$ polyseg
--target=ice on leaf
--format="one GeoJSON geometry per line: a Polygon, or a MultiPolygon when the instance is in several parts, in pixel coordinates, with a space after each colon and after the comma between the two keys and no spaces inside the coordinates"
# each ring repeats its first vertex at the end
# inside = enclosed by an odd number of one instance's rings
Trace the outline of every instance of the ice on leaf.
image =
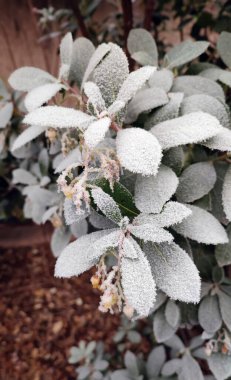
{"type": "Polygon", "coordinates": [[[123,256],[130,259],[137,259],[139,256],[140,251],[140,247],[136,241],[130,236],[131,237],[125,237],[123,241],[123,256]]]}
{"type": "Polygon", "coordinates": [[[60,55],[61,63],[64,64],[70,65],[72,57],[73,46],[73,42],[72,35],[69,31],[62,39],[60,45],[60,55]]]}
{"type": "Polygon", "coordinates": [[[64,205],[64,211],[65,221],[67,225],[72,225],[70,224],[76,223],[84,219],[88,216],[89,212],[83,207],[79,209],[77,209],[72,200],[66,199],[65,198],[64,205]]]}
{"type": "Polygon", "coordinates": [[[88,98],[88,102],[92,104],[96,111],[101,112],[106,108],[104,99],[103,98],[99,88],[95,83],[91,82],[86,82],[84,85],[84,91],[86,95],[88,98]]]}
{"type": "Polygon", "coordinates": [[[38,125],[34,125],[26,129],[18,136],[14,142],[12,147],[12,151],[14,151],[20,148],[38,136],[46,130],[46,127],[38,125]]]}
{"type": "Polygon", "coordinates": [[[95,188],[97,189],[92,189],[91,193],[95,203],[99,209],[103,212],[105,216],[114,222],[118,224],[119,224],[122,219],[122,216],[120,210],[118,206],[111,196],[106,193],[100,188],[95,188]]]}
{"type": "Polygon", "coordinates": [[[121,235],[120,229],[111,229],[107,230],[108,234],[104,236],[97,240],[94,244],[94,246],[89,247],[89,249],[85,254],[91,258],[98,258],[102,256],[109,248],[114,248],[118,246],[120,241],[120,233],[121,235]]]}
{"type": "Polygon", "coordinates": [[[222,127],[222,128],[219,133],[215,136],[203,142],[203,145],[213,150],[216,149],[216,150],[227,151],[231,151],[231,132],[229,129],[222,127]]]}
{"type": "Polygon", "coordinates": [[[82,80],[82,87],[87,80],[97,66],[105,56],[109,52],[111,48],[109,44],[103,43],[100,45],[99,45],[92,55],[89,61],[82,80]]]}
{"type": "Polygon", "coordinates": [[[57,82],[57,79],[45,71],[38,68],[32,67],[23,67],[14,71],[10,76],[8,80],[12,88],[19,91],[30,91],[35,88],[44,84],[57,82]]]}
{"type": "Polygon", "coordinates": [[[159,243],[164,242],[169,242],[173,241],[173,236],[167,231],[157,225],[153,223],[148,223],[146,224],[130,226],[129,229],[132,234],[138,238],[144,240],[142,241],[146,242],[150,241],[159,243]]]}
{"type": "Polygon", "coordinates": [[[33,89],[27,94],[24,100],[25,107],[26,107],[29,112],[32,111],[37,108],[41,107],[43,104],[48,102],[52,97],[64,87],[62,84],[56,83],[48,83],[33,89]]]}
{"type": "Polygon", "coordinates": [[[73,46],[72,56],[70,68],[70,80],[73,80],[80,86],[82,82],[83,77],[89,62],[95,50],[94,46],[90,40],[84,37],[79,37],[74,41],[73,46]]]}
{"type": "Polygon", "coordinates": [[[161,158],[162,154],[161,152],[161,148],[156,138],[146,131],[139,128],[131,128],[122,130],[117,134],[116,143],[117,151],[117,155],[122,166],[130,171],[135,173],[139,173],[143,175],[154,175],[157,173],[161,158]]]}
{"type": "MultiPolygon", "coordinates": [[[[165,204],[161,213],[154,215],[147,215],[147,221],[150,217],[154,223],[155,222],[158,226],[163,227],[169,227],[172,225],[177,224],[181,222],[189,216],[192,212],[189,208],[182,204],[178,202],[172,201],[170,201],[165,204]]],[[[140,222],[142,219],[142,217],[140,217],[140,222]]]]}
{"type": "Polygon", "coordinates": [[[100,119],[99,119],[90,124],[84,134],[84,138],[87,145],[90,149],[92,149],[96,146],[104,139],[105,135],[109,128],[111,123],[111,119],[109,117],[105,117],[100,119]]]}

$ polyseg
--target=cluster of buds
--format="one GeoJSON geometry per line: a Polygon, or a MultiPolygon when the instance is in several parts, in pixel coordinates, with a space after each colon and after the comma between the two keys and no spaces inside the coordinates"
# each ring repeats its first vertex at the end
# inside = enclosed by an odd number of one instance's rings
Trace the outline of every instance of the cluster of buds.
{"type": "Polygon", "coordinates": [[[108,156],[104,155],[105,154],[100,154],[100,158],[101,164],[100,168],[102,172],[104,178],[108,180],[110,185],[110,187],[113,191],[113,188],[114,182],[119,181],[120,175],[120,167],[119,162],[117,159],[113,159],[108,156]]]}
{"type": "Polygon", "coordinates": [[[225,355],[231,355],[231,337],[225,329],[224,329],[218,334],[217,338],[214,338],[208,341],[206,344],[205,348],[205,352],[207,356],[211,356],[212,353],[216,353],[219,352],[225,355]]]}

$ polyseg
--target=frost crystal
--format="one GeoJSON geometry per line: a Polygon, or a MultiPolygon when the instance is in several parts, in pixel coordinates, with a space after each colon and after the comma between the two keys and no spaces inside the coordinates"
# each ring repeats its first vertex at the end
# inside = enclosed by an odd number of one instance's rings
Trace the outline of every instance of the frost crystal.
{"type": "Polygon", "coordinates": [[[91,123],[87,129],[84,134],[85,141],[87,145],[90,149],[92,149],[96,146],[104,139],[105,135],[109,128],[111,123],[111,119],[107,117],[100,119],[91,123]]]}
{"type": "Polygon", "coordinates": [[[110,219],[114,222],[118,224],[119,224],[122,219],[122,216],[119,208],[114,200],[100,188],[99,188],[91,190],[92,196],[98,208],[104,213],[106,217],[110,219]]]}
{"type": "Polygon", "coordinates": [[[24,102],[26,107],[28,111],[32,111],[35,109],[40,107],[49,100],[58,92],[63,88],[64,88],[64,86],[58,83],[48,83],[50,84],[45,84],[41,86],[37,87],[29,92],[25,98],[24,102]]]}

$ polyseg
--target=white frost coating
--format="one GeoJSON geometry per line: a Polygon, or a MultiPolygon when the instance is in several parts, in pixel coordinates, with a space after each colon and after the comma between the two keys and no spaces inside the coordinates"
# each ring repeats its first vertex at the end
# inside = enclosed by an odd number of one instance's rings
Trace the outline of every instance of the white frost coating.
{"type": "Polygon", "coordinates": [[[73,46],[72,58],[70,68],[70,80],[73,80],[80,86],[86,69],[91,57],[95,50],[95,48],[91,41],[84,37],[79,37],[74,41],[73,46]]]}
{"type": "Polygon", "coordinates": [[[195,265],[186,252],[174,243],[169,244],[165,243],[160,244],[160,245],[148,243],[144,249],[151,267],[152,273],[158,287],[168,295],[171,299],[178,300],[189,303],[198,303],[200,300],[200,293],[201,283],[199,273],[195,265]]]}
{"type": "Polygon", "coordinates": [[[99,209],[105,214],[105,216],[114,222],[118,224],[119,224],[122,219],[122,216],[120,210],[118,206],[111,196],[106,193],[100,188],[95,188],[97,189],[92,189],[91,193],[94,200],[94,201],[99,209]]]}
{"type": "Polygon", "coordinates": [[[57,82],[57,79],[45,71],[38,68],[30,67],[23,67],[14,71],[10,76],[8,80],[12,88],[19,91],[30,91],[35,88],[44,84],[57,82]]]}
{"type": "Polygon", "coordinates": [[[154,224],[141,224],[143,225],[129,227],[130,232],[135,236],[140,239],[141,239],[145,242],[151,241],[154,242],[158,243],[165,242],[169,242],[173,241],[173,236],[168,232],[154,224]]]}
{"type": "Polygon", "coordinates": [[[231,132],[229,129],[222,127],[222,128],[219,133],[215,136],[204,142],[202,144],[211,149],[215,149],[223,151],[231,151],[231,132]]]}
{"type": "Polygon", "coordinates": [[[231,221],[231,167],[229,167],[226,173],[224,180],[222,194],[222,200],[225,214],[228,220],[231,221]]]}
{"type": "Polygon", "coordinates": [[[64,64],[70,65],[72,56],[73,46],[73,42],[72,35],[69,31],[62,39],[60,45],[60,55],[61,63],[64,64]]]}
{"type": "Polygon", "coordinates": [[[148,177],[137,176],[135,187],[135,203],[137,208],[141,211],[145,213],[159,213],[164,205],[172,196],[175,192],[177,188],[178,184],[178,179],[176,175],[173,170],[163,165],[161,165],[158,172],[156,176],[152,176],[148,177]]]}
{"type": "Polygon", "coordinates": [[[219,222],[213,215],[206,211],[198,207],[190,205],[186,206],[191,209],[192,213],[190,216],[181,223],[172,227],[178,233],[186,237],[196,241],[200,243],[217,245],[218,244],[223,244],[228,242],[228,238],[225,230],[219,222]]]}
{"type": "Polygon", "coordinates": [[[3,128],[5,128],[8,123],[10,120],[12,116],[13,112],[13,104],[11,102],[4,103],[2,103],[0,109],[0,129],[3,128]]]}
{"type": "Polygon", "coordinates": [[[179,185],[176,192],[177,201],[189,203],[201,198],[212,190],[215,184],[216,180],[216,172],[212,163],[210,162],[199,162],[189,166],[184,170],[179,179],[179,185]]]}
{"type": "Polygon", "coordinates": [[[77,165],[81,166],[82,164],[82,155],[78,146],[76,148],[69,152],[66,156],[58,165],[55,169],[55,173],[57,173],[61,172],[67,168],[70,165],[75,163],[77,165]]]}
{"type": "Polygon", "coordinates": [[[28,93],[25,98],[24,101],[25,106],[29,112],[34,110],[35,109],[40,107],[49,100],[58,92],[63,88],[66,87],[61,84],[57,83],[49,83],[35,88],[28,93]]]}
{"type": "Polygon", "coordinates": [[[97,263],[97,259],[93,259],[90,255],[86,255],[87,249],[90,253],[90,247],[93,247],[95,242],[102,237],[108,234],[108,231],[98,231],[93,233],[83,236],[67,246],[61,253],[56,262],[55,269],[55,276],[60,277],[69,278],[73,276],[77,276],[89,269],[97,263]]]}
{"type": "Polygon", "coordinates": [[[139,315],[139,317],[144,317],[149,315],[154,304],[156,297],[156,287],[154,279],[153,279],[150,266],[142,251],[140,251],[139,259],[134,260],[123,257],[121,265],[122,277],[122,285],[125,297],[128,302],[136,311],[139,315]]]}
{"type": "Polygon", "coordinates": [[[42,107],[35,110],[26,115],[23,121],[26,124],[32,125],[34,124],[38,126],[46,127],[61,128],[70,128],[72,127],[85,129],[91,122],[95,120],[95,118],[88,115],[80,111],[71,108],[56,106],[45,106],[47,107],[42,107]]]}
{"type": "Polygon", "coordinates": [[[145,66],[129,74],[127,78],[122,85],[119,92],[116,100],[119,101],[123,101],[126,103],[130,101],[139,89],[141,89],[145,83],[151,76],[155,71],[157,67],[145,66]]]}
{"type": "Polygon", "coordinates": [[[154,72],[153,74],[150,78],[148,83],[150,87],[155,87],[162,88],[165,92],[169,92],[172,86],[174,77],[173,72],[165,68],[154,72]]]}
{"type": "Polygon", "coordinates": [[[104,57],[110,50],[111,48],[108,44],[104,43],[100,45],[99,45],[92,55],[89,62],[83,77],[82,83],[82,87],[87,80],[92,73],[96,67],[104,57]]]}
{"type": "Polygon", "coordinates": [[[86,82],[84,85],[84,91],[86,95],[88,98],[88,102],[90,102],[98,112],[102,112],[106,108],[104,99],[103,98],[99,88],[95,83],[91,82],[86,82]]]}
{"type": "Polygon", "coordinates": [[[46,130],[46,127],[42,126],[34,125],[25,130],[18,136],[14,142],[13,146],[11,150],[14,151],[17,149],[21,148],[24,145],[32,140],[38,136],[46,130]]]}
{"type": "Polygon", "coordinates": [[[86,253],[84,254],[90,258],[98,258],[102,256],[109,248],[114,248],[118,246],[119,245],[121,232],[120,229],[110,229],[112,230],[107,230],[108,234],[104,236],[97,240],[94,244],[94,246],[90,246],[86,253]]]}
{"type": "Polygon", "coordinates": [[[130,236],[129,238],[125,237],[123,243],[123,253],[124,257],[131,259],[136,259],[139,257],[141,249],[137,242],[130,236]]]}
{"type": "Polygon", "coordinates": [[[116,226],[116,224],[109,219],[104,216],[99,214],[93,209],[92,208],[91,213],[89,219],[90,224],[94,227],[98,229],[108,229],[115,228],[116,226]]]}
{"type": "Polygon", "coordinates": [[[84,138],[87,145],[90,149],[92,149],[96,146],[104,139],[105,135],[109,128],[111,123],[111,119],[107,117],[97,120],[90,124],[84,134],[84,138]]]}
{"type": "Polygon", "coordinates": [[[74,223],[77,223],[86,218],[89,214],[86,209],[83,208],[77,209],[72,200],[66,199],[65,198],[64,205],[64,213],[65,221],[67,225],[70,225],[74,223]]]}
{"type": "Polygon", "coordinates": [[[221,129],[221,126],[218,120],[213,116],[209,114],[202,112],[194,112],[177,118],[163,122],[154,126],[151,130],[153,134],[158,140],[163,149],[167,149],[178,146],[191,143],[196,143],[201,142],[218,134],[221,129]]]}
{"type": "Polygon", "coordinates": [[[139,173],[143,175],[154,175],[157,173],[160,162],[162,157],[161,148],[156,138],[146,131],[139,128],[131,128],[120,131],[117,135],[116,142],[117,151],[117,155],[122,166],[130,171],[135,173],[139,173]]]}
{"type": "Polygon", "coordinates": [[[174,201],[170,201],[164,206],[163,210],[160,214],[154,215],[152,215],[153,220],[158,226],[163,227],[169,227],[174,224],[176,224],[182,222],[182,220],[186,219],[192,212],[189,208],[182,204],[174,201]]]}
{"type": "Polygon", "coordinates": [[[115,101],[112,105],[108,107],[108,114],[111,116],[115,115],[120,112],[124,107],[125,109],[125,102],[121,101],[115,101]]]}

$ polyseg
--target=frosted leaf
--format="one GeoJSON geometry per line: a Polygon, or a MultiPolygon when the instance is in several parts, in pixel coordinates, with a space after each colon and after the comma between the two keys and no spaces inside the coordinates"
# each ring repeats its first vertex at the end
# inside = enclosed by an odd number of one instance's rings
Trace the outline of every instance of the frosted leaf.
{"type": "Polygon", "coordinates": [[[150,65],[151,66],[153,65],[153,61],[149,54],[147,52],[143,51],[137,51],[131,55],[132,59],[133,59],[142,66],[150,65]]]}
{"type": "Polygon", "coordinates": [[[14,71],[10,76],[8,80],[12,88],[19,91],[30,91],[35,88],[44,84],[57,82],[57,79],[45,71],[38,68],[30,67],[23,67],[14,71]]]}
{"type": "Polygon", "coordinates": [[[180,76],[174,79],[173,86],[171,90],[173,92],[180,92],[184,93],[185,97],[190,96],[196,94],[207,94],[215,98],[224,102],[225,102],[225,97],[224,92],[221,86],[212,80],[202,77],[198,75],[183,75],[185,76],[180,76]]]}
{"type": "Polygon", "coordinates": [[[114,248],[118,246],[120,241],[121,232],[120,229],[112,229],[110,230],[105,230],[109,233],[108,234],[102,237],[95,242],[94,245],[89,248],[85,254],[90,257],[94,258],[98,258],[102,256],[109,248],[114,248]]]}
{"type": "Polygon", "coordinates": [[[55,173],[57,173],[61,172],[67,168],[69,166],[74,163],[79,165],[80,167],[82,164],[82,156],[79,147],[76,147],[76,148],[69,152],[65,158],[61,160],[56,168],[55,173]]]}
{"type": "Polygon", "coordinates": [[[156,296],[156,288],[154,280],[152,276],[151,269],[149,264],[142,251],[141,250],[138,259],[129,259],[125,257],[122,258],[121,266],[122,278],[122,286],[126,300],[128,301],[129,305],[133,307],[139,315],[139,317],[145,317],[149,315],[154,304],[156,296]]]}
{"type": "Polygon", "coordinates": [[[119,112],[125,108],[125,102],[121,101],[115,101],[112,105],[108,107],[108,114],[111,116],[118,114],[119,112]]]}
{"type": "Polygon", "coordinates": [[[196,58],[203,53],[208,48],[209,44],[207,41],[198,41],[194,42],[194,41],[187,40],[174,47],[165,55],[164,60],[165,65],[169,68],[174,68],[182,65],[196,58]]]}
{"type": "Polygon", "coordinates": [[[204,380],[204,377],[200,367],[196,360],[188,353],[187,353],[183,356],[182,363],[182,367],[178,375],[178,380],[196,380],[194,379],[200,380],[204,380]]]}
{"type": "Polygon", "coordinates": [[[98,64],[93,73],[94,81],[99,87],[107,106],[111,105],[116,99],[118,93],[123,83],[126,79],[129,73],[127,57],[121,48],[115,44],[109,42],[110,51],[106,57],[98,64]]]}
{"type": "Polygon", "coordinates": [[[46,223],[56,212],[58,208],[58,206],[54,206],[52,207],[51,207],[48,209],[46,211],[43,215],[42,219],[42,223],[46,223]]]}
{"type": "MultiPolygon", "coordinates": [[[[13,114],[13,104],[10,102],[6,103],[2,103],[0,109],[0,129],[3,128],[7,127],[6,126],[9,122],[13,114]]],[[[0,96],[1,98],[1,94],[0,96]]]]}
{"type": "Polygon", "coordinates": [[[167,244],[169,243],[155,244],[147,243],[143,251],[147,254],[148,260],[151,266],[153,276],[156,282],[158,288],[165,292],[171,299],[178,300],[188,303],[198,303],[200,300],[200,288],[201,286],[199,273],[195,265],[186,252],[175,243],[167,244]]]}
{"type": "MultiPolygon", "coordinates": [[[[144,52],[149,56],[150,64],[156,66],[158,65],[158,53],[156,44],[151,34],[147,30],[140,28],[135,28],[137,29],[132,29],[129,34],[127,41],[127,47],[129,52],[131,56],[135,53],[140,52],[144,52]]],[[[140,62],[138,61],[138,63],[142,63],[140,62]]]]}
{"type": "Polygon", "coordinates": [[[172,86],[173,82],[174,75],[173,75],[172,71],[171,71],[167,69],[160,69],[162,70],[155,71],[151,77],[150,78],[148,83],[150,87],[155,87],[162,88],[165,92],[169,92],[172,86]]]}
{"type": "Polygon", "coordinates": [[[86,131],[85,130],[84,136],[85,142],[90,149],[92,149],[100,143],[104,138],[106,133],[109,129],[111,123],[111,119],[108,117],[104,117],[104,118],[97,120],[90,124],[86,131]]]}
{"type": "Polygon", "coordinates": [[[224,180],[222,194],[222,200],[225,214],[228,220],[231,221],[231,167],[230,165],[226,173],[224,180]]]}
{"type": "Polygon", "coordinates": [[[221,328],[222,322],[221,314],[220,313],[217,295],[213,295],[215,296],[207,296],[203,298],[200,304],[198,312],[199,323],[207,333],[214,333],[221,328]]]}
{"type": "Polygon", "coordinates": [[[38,125],[34,125],[26,129],[18,136],[14,142],[11,150],[14,151],[17,149],[21,148],[21,147],[29,142],[38,136],[46,130],[46,127],[38,125]]]}
{"type": "Polygon", "coordinates": [[[155,67],[147,66],[145,66],[129,74],[127,78],[122,85],[119,92],[116,100],[118,101],[122,101],[126,103],[127,103],[131,100],[138,90],[142,88],[145,83],[146,82],[147,82],[156,69],[155,67]]]}
{"type": "Polygon", "coordinates": [[[176,329],[171,326],[170,326],[165,317],[164,311],[163,309],[159,309],[154,316],[153,327],[155,338],[158,343],[160,343],[164,342],[169,339],[173,336],[176,330],[176,329]]]}
{"type": "Polygon", "coordinates": [[[19,184],[32,185],[37,184],[37,180],[35,176],[28,171],[24,169],[19,168],[14,170],[13,169],[12,176],[13,174],[12,183],[15,184],[19,184]]]}
{"type": "Polygon", "coordinates": [[[217,42],[217,49],[221,56],[221,58],[226,65],[230,68],[231,68],[231,55],[230,51],[231,47],[231,33],[224,31],[220,34],[220,35],[217,42]]]}
{"type": "Polygon", "coordinates": [[[45,106],[47,107],[42,107],[35,110],[26,115],[23,121],[26,124],[32,125],[34,124],[38,126],[49,128],[49,127],[58,128],[79,128],[85,129],[95,118],[88,115],[80,111],[71,108],[56,106],[45,106]]]}
{"type": "Polygon", "coordinates": [[[159,107],[167,103],[168,103],[168,97],[164,90],[160,88],[152,87],[153,88],[149,88],[141,90],[137,93],[131,101],[128,106],[127,111],[125,122],[129,124],[130,123],[134,122],[141,113],[144,112],[150,111],[155,108],[159,107]]]}
{"type": "Polygon", "coordinates": [[[168,94],[169,100],[169,102],[165,105],[156,111],[149,117],[145,123],[145,129],[149,129],[155,125],[159,123],[163,122],[167,120],[177,118],[179,115],[180,106],[182,102],[184,95],[185,94],[178,92],[180,93],[170,93],[168,94]]]}
{"type": "Polygon", "coordinates": [[[105,43],[99,45],[92,55],[85,71],[82,81],[82,87],[87,80],[97,66],[105,56],[111,49],[110,45],[105,43]]]}
{"type": "Polygon", "coordinates": [[[194,112],[200,111],[208,113],[216,117],[220,122],[223,127],[229,128],[230,122],[229,114],[228,113],[225,106],[220,101],[213,97],[209,95],[205,94],[197,94],[185,98],[182,103],[181,107],[181,111],[182,115],[184,114],[188,114],[194,112]]]}
{"type": "Polygon", "coordinates": [[[89,215],[89,212],[84,207],[79,209],[77,209],[72,200],[66,199],[65,198],[64,205],[64,211],[65,221],[67,225],[72,225],[70,224],[79,222],[84,219],[89,215]]]}
{"type": "Polygon", "coordinates": [[[153,224],[149,223],[151,224],[144,224],[137,226],[130,226],[129,229],[132,234],[138,238],[144,240],[142,241],[146,242],[150,241],[159,243],[164,242],[169,242],[173,241],[173,237],[169,232],[164,230],[164,229],[157,226],[157,225],[153,224]]]}
{"type": "Polygon", "coordinates": [[[190,216],[181,223],[176,225],[173,227],[176,232],[186,237],[196,241],[200,243],[209,244],[214,244],[214,245],[218,244],[227,243],[228,239],[226,232],[224,228],[214,216],[208,212],[198,207],[190,205],[187,205],[188,208],[191,209],[192,213],[190,216]]]}
{"type": "Polygon", "coordinates": [[[219,133],[215,136],[203,142],[203,145],[213,150],[214,149],[220,150],[223,151],[231,151],[231,132],[229,129],[225,128],[222,127],[222,128],[219,133]]]}
{"type": "Polygon", "coordinates": [[[41,107],[43,104],[48,102],[52,97],[64,87],[62,84],[56,83],[48,83],[33,89],[27,94],[24,100],[24,103],[26,108],[29,112],[32,111],[37,108],[41,107]]]}
{"type": "Polygon", "coordinates": [[[230,355],[226,355],[221,353],[215,353],[210,356],[207,361],[208,361],[209,368],[214,375],[216,379],[217,380],[224,380],[228,379],[231,375],[231,364],[230,355]]]}
{"type": "Polygon", "coordinates": [[[177,188],[178,184],[178,179],[175,173],[169,168],[163,165],[161,165],[158,172],[155,176],[143,177],[142,175],[137,176],[135,187],[135,203],[137,208],[141,211],[145,213],[159,213],[164,205],[172,196],[175,192],[177,188]]]}
{"type": "Polygon", "coordinates": [[[74,41],[73,45],[73,49],[71,62],[70,69],[70,80],[73,80],[80,86],[82,82],[83,77],[89,62],[95,50],[95,48],[91,41],[84,37],[79,37],[74,41]]]}
{"type": "Polygon", "coordinates": [[[178,305],[173,301],[172,300],[168,300],[168,301],[165,308],[165,317],[169,325],[173,327],[173,328],[177,328],[179,326],[181,314],[180,316],[180,309],[178,305]]]}
{"type": "Polygon", "coordinates": [[[194,112],[177,118],[163,122],[154,126],[151,130],[153,134],[158,140],[163,149],[168,149],[172,147],[178,146],[191,143],[196,143],[201,142],[205,140],[218,134],[221,129],[221,126],[218,120],[213,116],[203,112],[194,112]]]}
{"type": "Polygon", "coordinates": [[[117,151],[117,155],[120,162],[122,166],[130,171],[135,173],[139,173],[143,175],[154,175],[157,173],[161,158],[161,149],[159,144],[155,137],[148,132],[139,128],[130,128],[121,131],[117,134],[116,143],[117,151]]]}
{"type": "Polygon", "coordinates": [[[118,224],[119,224],[122,219],[122,216],[120,210],[118,206],[111,196],[106,193],[100,188],[95,188],[97,189],[92,189],[91,193],[95,203],[100,210],[105,214],[105,216],[114,222],[118,224]]]}
{"type": "Polygon", "coordinates": [[[89,222],[90,222],[92,226],[98,229],[108,229],[116,227],[116,224],[109,219],[108,219],[102,215],[98,214],[93,208],[91,211],[90,219],[89,217],[89,222]]]}
{"type": "Polygon", "coordinates": [[[77,276],[86,271],[96,264],[97,260],[90,257],[90,254],[86,256],[86,251],[90,251],[90,247],[93,246],[96,241],[102,237],[108,234],[108,231],[99,231],[83,236],[82,237],[71,243],[62,251],[56,262],[55,269],[55,276],[60,277],[69,278],[73,276],[77,276]]]}
{"type": "Polygon", "coordinates": [[[86,82],[84,85],[84,91],[86,95],[88,98],[88,102],[90,102],[94,107],[96,111],[101,112],[106,108],[104,99],[103,98],[99,88],[95,83],[91,82],[86,82]]]}
{"type": "MultiPolygon", "coordinates": [[[[135,259],[139,258],[140,253],[141,249],[137,242],[130,236],[129,238],[125,237],[123,243],[123,253],[124,257],[131,259],[135,259]]],[[[143,254],[141,251],[141,255],[143,254]]]]}
{"type": "Polygon", "coordinates": [[[189,166],[184,170],[179,179],[179,185],[176,192],[177,201],[189,203],[201,198],[212,190],[215,184],[216,180],[216,172],[212,163],[210,162],[199,162],[189,166]]]}
{"type": "Polygon", "coordinates": [[[162,163],[167,166],[170,167],[178,176],[181,172],[182,168],[184,164],[184,151],[182,147],[173,147],[175,148],[170,148],[170,149],[166,151],[163,157],[162,163]]]}
{"type": "Polygon", "coordinates": [[[64,64],[70,65],[72,56],[73,46],[73,42],[72,35],[69,31],[62,39],[60,45],[60,55],[61,63],[64,64]]]}
{"type": "Polygon", "coordinates": [[[70,240],[71,234],[71,232],[67,229],[63,227],[62,227],[54,230],[53,234],[52,234],[50,246],[54,257],[58,257],[68,244],[70,240]]]}
{"type": "Polygon", "coordinates": [[[88,222],[84,219],[77,223],[75,223],[70,226],[71,232],[76,238],[79,238],[87,234],[88,230],[88,222]]]}

